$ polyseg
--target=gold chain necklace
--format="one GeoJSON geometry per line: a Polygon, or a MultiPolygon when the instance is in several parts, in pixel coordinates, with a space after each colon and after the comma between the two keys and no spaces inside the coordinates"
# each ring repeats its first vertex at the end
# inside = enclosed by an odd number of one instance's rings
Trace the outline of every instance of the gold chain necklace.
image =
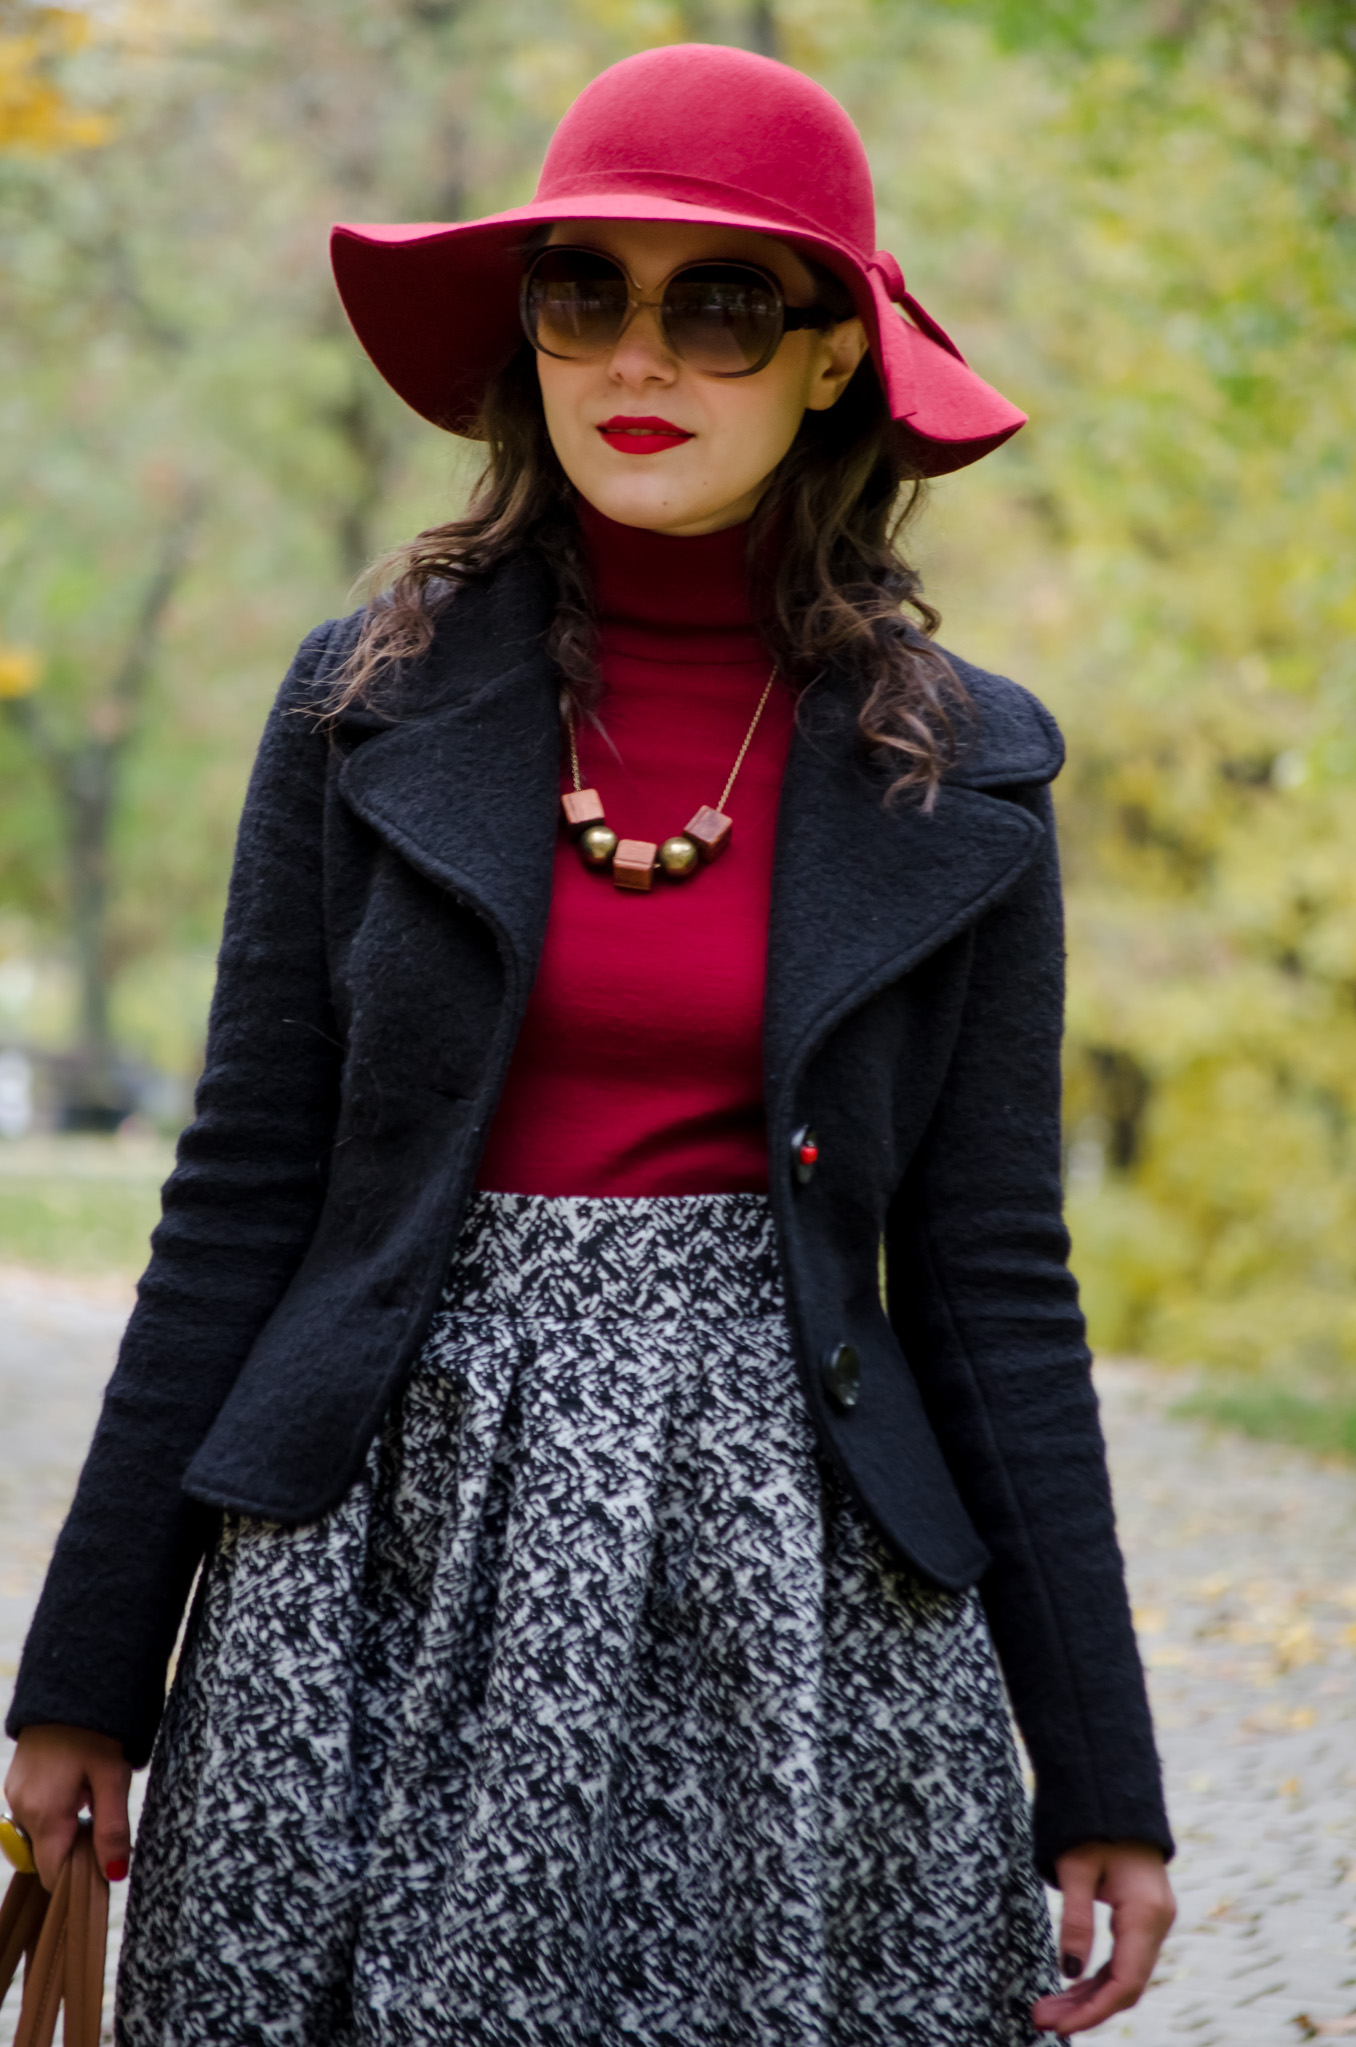
{"type": "Polygon", "coordinates": [[[752,741],[777,673],[774,667],[767,680],[716,807],[702,805],[683,831],[659,843],[619,838],[607,823],[598,791],[582,786],[574,712],[566,710],[573,788],[560,798],[565,826],[576,841],[585,867],[597,870],[610,868],[616,887],[649,893],[657,871],[673,881],[685,880],[724,851],[732,834],[732,820],[724,813],[734,782],[752,741]]]}

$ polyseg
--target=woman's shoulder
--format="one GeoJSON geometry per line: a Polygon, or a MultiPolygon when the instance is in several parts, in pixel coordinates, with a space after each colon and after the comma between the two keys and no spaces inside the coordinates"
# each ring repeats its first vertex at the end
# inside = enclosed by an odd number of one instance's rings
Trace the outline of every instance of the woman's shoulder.
{"type": "Polygon", "coordinates": [[[941,649],[969,698],[970,713],[959,736],[957,758],[944,779],[976,789],[1049,783],[1057,776],[1065,760],[1064,739],[1054,716],[1033,692],[1007,677],[979,667],[948,650],[941,649]]]}
{"type": "MultiPolygon", "coordinates": [[[[433,630],[426,651],[400,664],[375,695],[370,707],[360,702],[344,708],[339,722],[383,725],[422,709],[429,709],[448,692],[470,689],[539,652],[550,619],[540,566],[526,553],[508,558],[489,576],[457,584],[430,584],[426,595],[433,630]]],[[[290,711],[328,713],[372,608],[371,603],[316,625],[302,640],[283,685],[279,703],[290,711]]]]}
{"type": "Polygon", "coordinates": [[[278,692],[275,709],[285,714],[325,712],[336,681],[355,647],[366,611],[364,606],[347,615],[329,618],[313,626],[303,637],[293,657],[278,692]]]}

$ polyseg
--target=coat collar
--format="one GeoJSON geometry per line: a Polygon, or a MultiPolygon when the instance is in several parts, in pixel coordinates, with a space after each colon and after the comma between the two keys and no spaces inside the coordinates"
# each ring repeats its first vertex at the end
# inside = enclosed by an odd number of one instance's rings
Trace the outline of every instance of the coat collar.
{"type": "Polygon", "coordinates": [[[559,770],[558,684],[543,645],[547,596],[533,563],[519,560],[484,588],[467,588],[448,609],[429,652],[406,679],[407,712],[398,700],[394,722],[360,715],[348,741],[358,740],[340,774],[340,792],[351,809],[417,870],[477,911],[491,925],[511,983],[524,1001],[538,963],[549,906],[559,770]]]}
{"type": "Polygon", "coordinates": [[[883,780],[862,764],[853,706],[832,692],[803,704],[783,783],[774,869],[765,1018],[765,1062],[770,1109],[842,1016],[918,964],[977,918],[1013,886],[1036,853],[1044,832],[1029,810],[985,791],[1050,780],[1062,758],[1053,721],[1023,691],[971,669],[965,677],[977,715],[970,742],[929,813],[910,798],[886,806],[883,780]]]}
{"type": "MultiPolygon", "coordinates": [[[[1051,780],[1063,759],[1058,730],[1041,705],[1009,682],[956,662],[978,714],[968,745],[929,814],[909,800],[886,809],[879,782],[860,761],[851,706],[831,687],[803,704],[789,754],[779,814],[769,941],[765,1044],[769,1098],[791,1080],[841,1016],[934,951],[1002,896],[1026,868],[1043,835],[1030,810],[988,792],[1051,780]]],[[[549,906],[560,753],[556,680],[543,647],[547,597],[540,572],[526,560],[510,564],[490,585],[460,594],[408,685],[419,709],[390,723],[361,716],[339,784],[348,806],[411,865],[481,914],[494,931],[514,991],[524,1003],[539,959],[549,906]]]]}

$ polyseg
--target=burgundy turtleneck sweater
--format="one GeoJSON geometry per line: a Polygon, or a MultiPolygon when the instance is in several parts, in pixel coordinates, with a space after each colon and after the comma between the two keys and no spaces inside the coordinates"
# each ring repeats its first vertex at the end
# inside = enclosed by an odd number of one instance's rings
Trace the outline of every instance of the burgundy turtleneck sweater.
{"type": "MultiPolygon", "coordinates": [[[[658,877],[649,895],[620,890],[608,871],[588,871],[563,830],[556,848],[552,902],[540,968],[479,1172],[481,1189],[554,1195],[627,1196],[765,1190],[767,1185],[761,1035],[776,812],[793,717],[791,692],[775,685],[727,805],[734,833],[718,860],[680,884],[658,877]]],[[[753,621],[746,568],[747,526],[681,540],[615,524],[581,502],[581,523],[592,567],[605,695],[599,711],[604,731],[585,721],[578,737],[583,783],[599,792],[608,822],[621,836],[658,842],[682,829],[701,804],[717,804],[771,667],[753,621]]]]}

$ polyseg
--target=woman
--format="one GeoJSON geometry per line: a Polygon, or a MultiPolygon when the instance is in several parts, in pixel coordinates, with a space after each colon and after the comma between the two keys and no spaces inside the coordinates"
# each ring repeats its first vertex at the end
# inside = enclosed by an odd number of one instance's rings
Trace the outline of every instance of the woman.
{"type": "Polygon", "coordinates": [[[10,1796],[50,1882],[86,1798],[111,1875],[125,1870],[127,1776],[150,1755],[174,1633],[200,1557],[208,1557],[157,1750],[137,1853],[119,1995],[118,2039],[155,2042],[1012,2043],[1095,2024],[1138,1997],[1172,1914],[1166,1826],[1059,1205],[1060,904],[1048,793],[1061,750],[1051,719],[1015,686],[942,657],[900,609],[936,624],[889,536],[911,479],[963,466],[1010,436],[1023,417],[971,373],[875,245],[870,178],[855,130],[827,94],[778,64],[695,45],[634,57],[594,82],[561,124],[532,205],[460,227],[338,229],[334,261],[349,315],[378,368],[428,418],[488,441],[488,467],[472,512],[403,552],[387,599],[305,641],[265,736],[242,824],[205,1074],[131,1325],[18,1678],[10,1796]],[[1063,1889],[1062,1970],[1083,1976],[1097,1895],[1115,1914],[1111,1963],[1058,1994],[1039,1871],[1063,1889]],[[1034,1852],[995,1653],[1036,1768],[1034,1852]]]}

